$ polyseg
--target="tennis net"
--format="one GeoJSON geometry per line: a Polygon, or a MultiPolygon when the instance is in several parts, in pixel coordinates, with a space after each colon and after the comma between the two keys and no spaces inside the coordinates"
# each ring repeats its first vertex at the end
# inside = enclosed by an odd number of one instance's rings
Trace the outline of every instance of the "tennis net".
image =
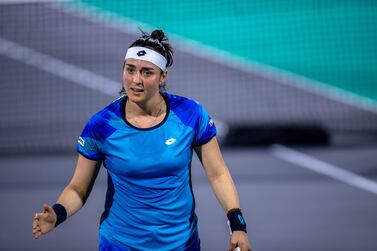
{"type": "Polygon", "coordinates": [[[284,1],[166,1],[88,1],[1,1],[0,6],[0,82],[2,86],[0,116],[0,151],[5,154],[34,152],[74,152],[76,139],[89,117],[117,97],[121,88],[121,68],[126,49],[140,34],[138,27],[146,31],[161,27],[167,32],[175,49],[174,64],[170,71],[167,86],[169,92],[193,98],[201,102],[213,117],[228,126],[230,136],[223,141],[233,144],[308,142],[314,137],[329,137],[325,140],[316,142],[350,146],[377,143],[377,73],[374,68],[377,63],[377,4],[373,1],[327,1],[319,3],[315,1],[292,1],[288,4],[284,1]],[[284,134],[296,138],[291,141],[284,134]],[[236,137],[243,139],[237,143],[236,137]]]}

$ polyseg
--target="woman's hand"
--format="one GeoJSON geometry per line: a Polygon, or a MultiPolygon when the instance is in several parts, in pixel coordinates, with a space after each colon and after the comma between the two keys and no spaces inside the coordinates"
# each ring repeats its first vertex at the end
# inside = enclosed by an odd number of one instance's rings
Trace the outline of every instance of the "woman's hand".
{"type": "Polygon", "coordinates": [[[40,213],[36,213],[32,224],[33,228],[33,234],[36,239],[37,239],[42,235],[46,234],[52,230],[55,226],[56,220],[57,222],[57,217],[53,209],[49,205],[45,204],[43,206],[44,210],[40,213]]]}
{"type": "Polygon", "coordinates": [[[229,251],[233,251],[236,247],[239,247],[241,251],[251,251],[251,247],[246,233],[242,231],[234,231],[231,236],[230,242],[230,246],[229,251]]]}

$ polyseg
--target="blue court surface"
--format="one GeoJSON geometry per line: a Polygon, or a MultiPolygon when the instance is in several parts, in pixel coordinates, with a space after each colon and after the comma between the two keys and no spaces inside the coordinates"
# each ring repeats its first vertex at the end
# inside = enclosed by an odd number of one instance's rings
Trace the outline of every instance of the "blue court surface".
{"type": "MultiPolygon", "coordinates": [[[[290,84],[286,78],[268,77],[265,72],[233,66],[206,56],[193,53],[182,44],[177,42],[174,64],[167,84],[169,92],[198,99],[204,105],[212,116],[226,125],[231,123],[246,124],[249,120],[258,125],[274,120],[280,124],[286,121],[312,122],[314,118],[330,130],[331,144],[312,146],[286,146],[279,144],[248,147],[222,146],[223,155],[237,186],[253,250],[313,250],[332,251],[377,250],[377,149],[376,145],[377,111],[342,100],[290,84]],[[367,133],[354,133],[360,128],[367,133]]],[[[0,83],[2,87],[0,113],[0,199],[2,203],[0,210],[1,229],[0,234],[0,250],[96,250],[99,219],[104,206],[106,187],[106,173],[103,167],[89,198],[83,209],[48,235],[34,241],[32,233],[32,220],[35,212],[41,210],[43,203],[53,204],[72,176],[76,162],[75,142],[89,116],[116,98],[121,86],[121,66],[125,50],[138,34],[115,23],[94,19],[88,15],[82,15],[54,4],[40,3],[0,4],[0,83]]],[[[192,165],[192,179],[203,251],[228,250],[229,236],[225,214],[212,192],[202,167],[195,156],[192,165]]]]}

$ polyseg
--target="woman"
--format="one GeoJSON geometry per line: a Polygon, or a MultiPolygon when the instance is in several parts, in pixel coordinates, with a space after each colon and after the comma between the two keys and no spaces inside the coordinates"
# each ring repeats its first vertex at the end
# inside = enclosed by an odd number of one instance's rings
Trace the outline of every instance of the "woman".
{"type": "Polygon", "coordinates": [[[231,232],[230,251],[238,247],[243,251],[250,250],[246,232],[246,225],[241,212],[237,192],[228,170],[223,160],[216,138],[216,128],[203,106],[193,100],[163,92],[161,88],[167,77],[167,67],[172,66],[172,49],[162,30],[155,30],[149,35],[145,33],[129,47],[125,58],[123,74],[123,89],[124,95],[96,114],[88,121],[77,143],[79,155],[73,178],[52,207],[45,203],[43,212],[36,213],[33,222],[33,233],[36,239],[49,232],[63,221],[77,212],[84,204],[89,195],[102,163],[108,172],[108,186],[104,211],[101,217],[99,232],[99,250],[200,250],[200,245],[194,199],[191,187],[190,166],[194,149],[202,163],[215,194],[227,214],[231,232]]]}

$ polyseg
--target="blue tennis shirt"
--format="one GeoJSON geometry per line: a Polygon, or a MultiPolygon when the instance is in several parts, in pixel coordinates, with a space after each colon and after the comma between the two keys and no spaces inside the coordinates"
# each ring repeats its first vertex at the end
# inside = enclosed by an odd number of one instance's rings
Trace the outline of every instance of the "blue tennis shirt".
{"type": "Polygon", "coordinates": [[[156,126],[146,129],[136,128],[125,120],[125,110],[126,96],[121,97],[102,110],[95,114],[87,123],[77,143],[77,151],[88,159],[101,160],[108,173],[108,186],[105,207],[100,223],[99,234],[116,245],[120,245],[130,250],[185,250],[198,239],[197,218],[195,212],[195,203],[191,185],[191,163],[193,151],[193,147],[205,144],[216,135],[216,128],[212,120],[201,104],[193,100],[167,93],[161,93],[167,105],[167,112],[163,121],[156,126]]]}

